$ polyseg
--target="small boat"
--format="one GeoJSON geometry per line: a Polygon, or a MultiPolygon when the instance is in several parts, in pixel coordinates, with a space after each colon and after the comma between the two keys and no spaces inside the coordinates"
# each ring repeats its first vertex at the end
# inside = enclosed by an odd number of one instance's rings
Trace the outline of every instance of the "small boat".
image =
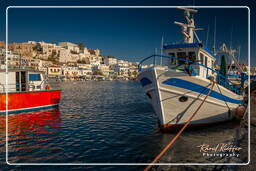
{"type": "Polygon", "coordinates": [[[59,89],[53,89],[47,82],[47,80],[43,72],[27,69],[9,69],[7,75],[5,70],[0,70],[0,113],[3,114],[7,113],[6,109],[8,110],[8,114],[14,113],[27,112],[37,110],[47,109],[49,108],[56,107],[60,104],[61,90],[59,89]],[[7,77],[7,82],[5,81],[7,77]]]}
{"type": "Polygon", "coordinates": [[[139,64],[139,72],[138,79],[142,86],[158,118],[158,121],[162,130],[170,131],[179,129],[184,125],[202,102],[209,92],[210,93],[203,105],[197,113],[190,123],[189,127],[204,126],[220,123],[233,119],[233,116],[230,111],[236,108],[243,103],[244,73],[242,73],[238,76],[241,80],[240,85],[234,84],[215,67],[215,60],[219,57],[202,44],[195,32],[196,30],[194,21],[192,14],[196,13],[198,11],[193,9],[182,8],[187,24],[177,22],[173,22],[181,27],[181,32],[184,37],[184,43],[162,45],[164,55],[160,55],[154,54],[142,60],[139,64]],[[212,80],[214,79],[215,85],[211,91],[212,80]],[[156,62],[160,61],[158,65],[156,62]]]}

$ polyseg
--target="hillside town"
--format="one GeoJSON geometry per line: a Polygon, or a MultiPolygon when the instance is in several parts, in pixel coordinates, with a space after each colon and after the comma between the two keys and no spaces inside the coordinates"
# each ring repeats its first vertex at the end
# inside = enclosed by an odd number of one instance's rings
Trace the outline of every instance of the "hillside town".
{"type": "MultiPolygon", "coordinates": [[[[75,44],[70,42],[48,43],[43,41],[39,42],[33,41],[27,41],[29,42],[16,43],[12,43],[8,45],[8,50],[7,54],[8,58],[8,68],[30,68],[36,70],[42,71],[46,73],[48,77],[57,78],[63,80],[125,80],[134,79],[137,77],[138,71],[137,67],[138,63],[118,59],[113,56],[102,56],[99,49],[89,49],[82,44],[83,43],[75,44]]],[[[6,61],[5,53],[6,55],[5,42],[0,40],[0,59],[1,69],[5,68],[6,61]]]]}

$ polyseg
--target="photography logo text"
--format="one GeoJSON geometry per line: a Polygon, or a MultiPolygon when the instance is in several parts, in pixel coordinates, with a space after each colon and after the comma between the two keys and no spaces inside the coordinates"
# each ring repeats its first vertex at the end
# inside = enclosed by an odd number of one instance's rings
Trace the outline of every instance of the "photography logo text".
{"type": "Polygon", "coordinates": [[[202,144],[198,146],[200,150],[200,154],[201,152],[203,156],[210,157],[239,157],[239,152],[242,148],[232,144],[222,143],[220,143],[216,145],[212,145],[212,146],[208,144],[202,144]]]}

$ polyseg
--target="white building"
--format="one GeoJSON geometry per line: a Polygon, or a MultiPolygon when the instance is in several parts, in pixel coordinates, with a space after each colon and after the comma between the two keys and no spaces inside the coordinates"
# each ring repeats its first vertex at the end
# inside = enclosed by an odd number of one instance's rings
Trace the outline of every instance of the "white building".
{"type": "Polygon", "coordinates": [[[77,44],[72,43],[68,42],[60,42],[59,45],[60,46],[67,49],[72,53],[78,53],[76,54],[80,53],[80,50],[77,44]]]}
{"type": "Polygon", "coordinates": [[[117,59],[115,58],[104,57],[104,64],[109,65],[113,65],[117,64],[117,59]]]}
{"type": "Polygon", "coordinates": [[[128,76],[129,69],[129,65],[128,61],[120,60],[119,61],[118,59],[117,64],[113,65],[114,66],[113,70],[114,68],[114,71],[118,73],[118,75],[128,76]]]}

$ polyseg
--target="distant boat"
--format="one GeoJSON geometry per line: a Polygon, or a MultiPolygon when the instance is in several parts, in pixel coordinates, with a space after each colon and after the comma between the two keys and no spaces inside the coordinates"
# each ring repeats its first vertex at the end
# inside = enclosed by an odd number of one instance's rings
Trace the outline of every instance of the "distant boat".
{"type": "Polygon", "coordinates": [[[6,75],[5,70],[0,70],[0,113],[2,114],[6,113],[7,108],[9,114],[14,113],[26,112],[56,107],[59,105],[61,96],[61,89],[52,89],[51,85],[47,84],[47,80],[42,72],[26,69],[9,69],[7,77],[8,77],[8,85],[6,85],[6,79],[5,81],[6,75]],[[6,99],[6,93],[8,94],[6,99]]]}
{"type": "MultiPolygon", "coordinates": [[[[243,80],[241,84],[237,85],[233,84],[215,68],[214,64],[217,57],[214,53],[204,46],[196,35],[196,30],[193,17],[190,13],[195,13],[198,11],[193,9],[182,8],[187,24],[176,22],[174,23],[180,26],[184,37],[184,43],[176,44],[162,45],[163,51],[165,55],[152,55],[142,60],[139,65],[139,73],[138,78],[154,110],[158,117],[158,121],[162,130],[174,130],[184,125],[201,103],[210,90],[213,79],[216,83],[216,84],[203,105],[193,119],[189,126],[191,127],[200,126],[205,126],[219,123],[230,120],[234,117],[229,111],[236,108],[243,103],[243,80]],[[160,58],[160,63],[158,66],[157,64],[160,58]],[[194,36],[198,40],[194,41],[194,36]]],[[[243,79],[243,73],[241,73],[240,78],[243,79]]]]}

